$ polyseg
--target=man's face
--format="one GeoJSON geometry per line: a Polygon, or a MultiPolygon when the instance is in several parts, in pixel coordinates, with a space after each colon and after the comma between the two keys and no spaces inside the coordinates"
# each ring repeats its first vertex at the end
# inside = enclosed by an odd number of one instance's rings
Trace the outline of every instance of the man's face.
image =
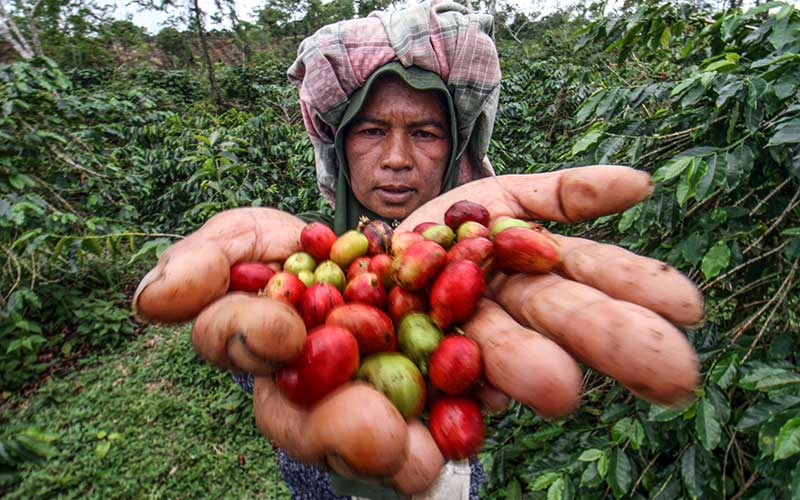
{"type": "Polygon", "coordinates": [[[451,147],[448,113],[440,92],[415,90],[395,75],[388,75],[376,81],[359,113],[351,123],[345,135],[345,153],[349,167],[352,188],[355,196],[365,207],[386,218],[403,219],[419,207],[439,194],[451,147]]]}

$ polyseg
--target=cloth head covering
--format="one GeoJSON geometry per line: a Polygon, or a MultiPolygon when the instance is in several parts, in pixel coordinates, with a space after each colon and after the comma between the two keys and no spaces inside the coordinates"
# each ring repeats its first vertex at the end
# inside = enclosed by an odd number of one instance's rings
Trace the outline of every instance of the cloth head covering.
{"type": "Polygon", "coordinates": [[[335,137],[354,93],[366,83],[371,74],[389,62],[398,61],[405,69],[413,66],[437,74],[445,84],[455,108],[458,141],[454,144],[456,160],[456,185],[494,174],[490,164],[485,159],[497,109],[500,85],[500,72],[498,56],[492,37],[493,18],[487,15],[471,13],[464,7],[453,2],[438,0],[429,0],[405,9],[389,12],[374,12],[365,18],[342,21],[322,28],[300,44],[297,58],[287,71],[290,81],[298,87],[303,121],[315,151],[317,182],[322,194],[339,211],[348,208],[335,206],[337,186],[340,178],[340,167],[335,148],[335,137]]]}

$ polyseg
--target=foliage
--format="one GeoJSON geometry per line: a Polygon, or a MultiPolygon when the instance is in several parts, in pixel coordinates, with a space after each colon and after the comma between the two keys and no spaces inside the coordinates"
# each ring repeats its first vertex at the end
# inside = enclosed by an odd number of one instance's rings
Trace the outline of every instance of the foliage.
{"type": "Polygon", "coordinates": [[[0,131],[0,245],[10,264],[0,271],[4,299],[0,304],[0,379],[5,388],[15,387],[49,366],[38,359],[45,351],[58,350],[70,335],[60,331],[64,328],[83,337],[86,343],[112,346],[131,329],[124,323],[125,300],[108,298],[138,278],[147,263],[137,260],[164,249],[165,241],[144,247],[148,252],[136,252],[146,237],[174,239],[193,230],[214,213],[227,208],[265,204],[296,212],[318,208],[321,202],[313,186],[313,152],[298,121],[284,122],[286,110],[296,109],[296,97],[289,98],[285,87],[253,85],[246,96],[258,111],[250,112],[233,109],[216,116],[202,101],[191,106],[188,113],[177,113],[198,95],[187,74],[154,71],[126,73],[137,83],[94,78],[105,83],[81,91],[49,59],[0,67],[0,94],[4,103],[0,131]],[[96,327],[86,325],[80,311],[109,311],[95,318],[96,327]],[[293,185],[291,193],[280,191],[279,187],[293,185]],[[111,331],[101,325],[119,322],[111,331]],[[55,309],[41,304],[60,304],[55,309]]]}
{"type": "MultiPolygon", "coordinates": [[[[7,498],[285,498],[288,494],[269,443],[260,436],[254,422],[250,397],[231,381],[230,376],[198,359],[191,348],[188,329],[153,328],[116,353],[83,358],[84,369],[62,377],[52,377],[24,405],[5,411],[0,417],[0,444],[20,443],[24,450],[47,451],[48,461],[38,464],[17,462],[18,479],[0,494],[7,498]],[[13,429],[12,422],[35,422],[40,428],[49,429],[53,435],[13,429]]],[[[0,472],[4,471],[2,453],[0,447],[0,472]]]]}
{"type": "Polygon", "coordinates": [[[193,62],[193,57],[191,45],[187,39],[187,34],[179,31],[173,27],[164,27],[155,37],[156,46],[166,54],[170,59],[171,64],[176,67],[185,67],[193,62]]]}
{"type": "MultiPolygon", "coordinates": [[[[560,231],[617,243],[639,253],[668,261],[700,284],[707,301],[707,321],[688,333],[703,362],[703,383],[694,402],[681,409],[660,408],[641,401],[609,379],[587,371],[582,410],[567,419],[547,423],[522,406],[491,420],[492,434],[481,457],[488,469],[485,498],[795,498],[800,495],[800,374],[798,367],[800,220],[800,100],[800,14],[787,4],[772,3],[747,11],[714,12],[696,4],[654,1],[616,16],[598,17],[598,3],[585,12],[562,13],[536,21],[502,12],[510,27],[498,30],[504,85],[489,157],[501,173],[533,172],[596,163],[621,163],[652,172],[658,182],[652,198],[622,214],[560,231]]],[[[266,204],[292,212],[326,208],[315,190],[313,152],[300,122],[296,91],[284,76],[297,39],[331,13],[305,10],[293,17],[290,2],[270,1],[247,33],[262,44],[249,65],[217,68],[226,110],[211,107],[203,77],[192,66],[181,69],[86,67],[81,50],[105,64],[118,57],[115,46],[141,48],[143,34],[125,24],[92,28],[64,17],[69,10],[60,0],[46,3],[39,26],[77,26],[74,39],[45,29],[42,40],[60,64],[45,59],[0,66],[0,249],[10,264],[0,269],[0,379],[5,389],[20,388],[82,346],[119,347],[134,329],[125,303],[135,282],[169,244],[223,209],[266,204]]],[[[91,368],[68,382],[48,382],[27,408],[8,416],[59,433],[59,453],[40,469],[24,464],[14,495],[21,497],[77,493],[91,483],[96,496],[133,496],[138,477],[127,476],[121,464],[137,463],[151,446],[165,446],[172,428],[188,420],[186,443],[159,452],[183,457],[177,470],[147,460],[135,473],[150,479],[155,496],[197,496],[193,484],[211,488],[194,474],[223,474],[231,488],[246,488],[253,475],[201,448],[196,437],[213,431],[236,410],[235,431],[213,434],[261,447],[242,398],[223,377],[195,361],[185,341],[171,343],[159,362],[135,357],[145,348],[137,339],[122,360],[91,368]],[[110,410],[108,429],[73,423],[99,417],[110,410]],[[152,440],[132,439],[130,429],[155,428],[152,440]],[[72,395],[76,382],[85,392],[72,395]]],[[[371,2],[336,2],[327,8],[362,14],[371,2]]],[[[235,496],[254,496],[256,489],[274,491],[269,481],[235,496]]],[[[25,426],[3,431],[4,444],[25,426]]]]}
{"type": "Polygon", "coordinates": [[[617,62],[594,84],[600,87],[576,110],[575,123],[585,129],[562,150],[562,158],[571,164],[621,163],[652,171],[658,184],[653,197],[623,214],[577,229],[589,237],[608,237],[635,251],[663,259],[704,284],[708,316],[703,326],[688,333],[703,362],[703,383],[694,402],[682,409],[661,408],[634,398],[610,380],[595,374],[588,378],[581,412],[560,422],[545,422],[523,407],[494,421],[496,431],[483,458],[492,470],[489,497],[529,498],[596,498],[600,492],[619,498],[722,498],[745,495],[749,498],[797,498],[800,493],[800,433],[797,416],[800,405],[800,373],[798,369],[798,275],[800,207],[800,101],[797,87],[800,76],[800,13],[789,4],[771,3],[749,11],[707,12],[687,5],[660,2],[644,6],[623,18],[604,18],[587,25],[576,45],[596,52],[599,43],[617,62]]]}
{"type": "Polygon", "coordinates": [[[6,437],[0,438],[0,488],[12,482],[18,473],[19,468],[28,463],[41,464],[43,460],[54,455],[57,450],[50,444],[57,439],[57,435],[46,433],[35,427],[29,427],[11,432],[5,431],[6,437]]]}

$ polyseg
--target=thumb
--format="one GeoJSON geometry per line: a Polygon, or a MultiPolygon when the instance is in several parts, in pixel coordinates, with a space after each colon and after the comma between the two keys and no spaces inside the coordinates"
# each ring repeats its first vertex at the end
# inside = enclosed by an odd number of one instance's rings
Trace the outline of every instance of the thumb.
{"type": "Polygon", "coordinates": [[[266,208],[241,208],[222,212],[209,219],[200,229],[187,238],[172,245],[161,257],[155,268],[146,275],[136,290],[133,300],[133,310],[137,318],[172,323],[191,320],[206,306],[227,292],[230,276],[230,266],[238,262],[251,261],[267,262],[283,260],[300,249],[299,234],[305,224],[295,216],[278,210],[266,208]]]}
{"type": "Polygon", "coordinates": [[[174,244],[165,251],[154,268],[145,275],[134,293],[132,304],[134,315],[140,320],[152,320],[170,323],[187,321],[195,317],[205,305],[224,295],[228,289],[230,269],[227,257],[220,246],[213,242],[198,238],[189,237],[174,244]]]}

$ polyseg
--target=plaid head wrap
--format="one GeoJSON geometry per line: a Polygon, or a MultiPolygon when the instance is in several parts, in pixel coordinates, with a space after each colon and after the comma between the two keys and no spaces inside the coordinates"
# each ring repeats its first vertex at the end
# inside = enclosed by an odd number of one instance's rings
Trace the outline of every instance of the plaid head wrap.
{"type": "Polygon", "coordinates": [[[453,2],[438,0],[429,0],[408,8],[392,12],[374,12],[365,18],[342,21],[322,28],[300,44],[297,58],[288,70],[289,80],[298,87],[303,120],[315,151],[317,182],[324,197],[334,204],[338,171],[334,141],[337,130],[354,91],[361,87],[375,70],[392,61],[398,61],[405,67],[414,66],[438,74],[446,85],[455,105],[458,138],[457,153],[458,184],[495,174],[486,157],[497,109],[501,77],[497,52],[492,38],[493,18],[487,15],[470,13],[466,8],[453,2]]]}

